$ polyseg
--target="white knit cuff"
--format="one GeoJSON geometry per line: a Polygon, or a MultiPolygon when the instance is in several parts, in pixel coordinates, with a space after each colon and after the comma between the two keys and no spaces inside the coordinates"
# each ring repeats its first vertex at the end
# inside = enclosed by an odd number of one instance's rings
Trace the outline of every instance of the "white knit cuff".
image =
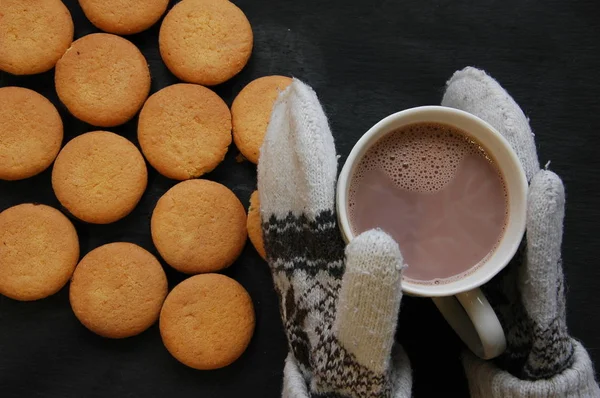
{"type": "MultiPolygon", "coordinates": [[[[395,344],[392,355],[392,368],[393,398],[408,398],[411,396],[412,384],[412,373],[409,359],[402,347],[395,344]]],[[[310,398],[309,387],[306,381],[300,371],[292,355],[288,354],[285,362],[283,383],[282,398],[310,398]]]]}
{"type": "Polygon", "coordinates": [[[600,397],[600,390],[595,380],[595,375],[592,363],[584,347],[577,341],[573,339],[574,351],[574,362],[572,366],[552,378],[533,381],[520,379],[505,371],[498,368],[490,361],[483,361],[467,351],[463,356],[463,363],[469,383],[469,387],[472,398],[494,398],[498,397],[507,398],[530,398],[545,397],[560,398],[564,397],[575,398],[583,398],[600,397]]]}

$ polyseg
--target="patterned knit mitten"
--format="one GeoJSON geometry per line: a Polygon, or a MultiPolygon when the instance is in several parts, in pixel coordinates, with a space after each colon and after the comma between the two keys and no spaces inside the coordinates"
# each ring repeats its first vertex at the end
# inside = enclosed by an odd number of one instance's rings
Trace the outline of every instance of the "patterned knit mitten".
{"type": "Polygon", "coordinates": [[[375,230],[369,231],[354,239],[345,249],[338,227],[335,211],[335,189],[337,162],[334,144],[327,119],[313,90],[297,79],[276,100],[261,152],[258,168],[258,184],[266,252],[280,302],[280,309],[289,344],[289,351],[284,370],[283,397],[409,397],[411,388],[411,371],[408,359],[400,346],[393,346],[401,295],[400,280],[403,263],[398,245],[385,233],[375,230]]]}
{"type": "Polygon", "coordinates": [[[480,70],[469,67],[455,73],[448,82],[442,105],[467,111],[490,123],[507,139],[519,157],[530,184],[528,198],[526,234],[520,251],[506,268],[488,284],[483,287],[503,326],[507,337],[507,351],[493,362],[482,361],[469,353],[465,353],[463,362],[473,397],[599,397],[600,391],[594,379],[594,371],[589,356],[580,343],[569,336],[566,325],[564,281],[561,259],[561,248],[565,200],[563,183],[557,175],[547,170],[540,170],[533,134],[524,113],[504,89],[492,78],[480,70]]]}

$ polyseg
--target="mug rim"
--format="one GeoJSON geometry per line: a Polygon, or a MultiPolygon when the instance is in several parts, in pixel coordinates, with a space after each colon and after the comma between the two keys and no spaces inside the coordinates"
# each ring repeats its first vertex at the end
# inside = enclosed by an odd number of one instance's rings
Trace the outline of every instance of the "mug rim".
{"type": "MultiPolygon", "coordinates": [[[[491,137],[503,147],[511,161],[516,166],[516,175],[510,176],[514,183],[509,185],[517,184],[523,194],[519,199],[524,202],[520,209],[520,214],[510,215],[512,219],[517,219],[516,231],[502,261],[498,262],[493,268],[489,267],[485,272],[479,272],[487,262],[475,272],[457,280],[437,285],[416,284],[402,277],[402,291],[413,296],[436,297],[450,296],[477,288],[489,281],[507,265],[517,252],[524,234],[526,225],[526,207],[528,184],[521,162],[508,141],[491,125],[473,114],[458,109],[441,106],[430,105],[410,108],[389,115],[378,122],[363,134],[353,147],[344,164],[338,178],[336,189],[336,207],[339,225],[343,238],[347,242],[354,238],[350,225],[347,208],[348,193],[350,177],[359,160],[375,141],[399,127],[386,129],[389,125],[416,113],[442,113],[462,118],[474,123],[488,132],[491,137]],[[477,273],[481,275],[477,278],[472,276],[477,273]]],[[[506,238],[505,234],[500,241],[502,245],[506,238]]],[[[442,121],[439,123],[454,124],[442,121]]]]}

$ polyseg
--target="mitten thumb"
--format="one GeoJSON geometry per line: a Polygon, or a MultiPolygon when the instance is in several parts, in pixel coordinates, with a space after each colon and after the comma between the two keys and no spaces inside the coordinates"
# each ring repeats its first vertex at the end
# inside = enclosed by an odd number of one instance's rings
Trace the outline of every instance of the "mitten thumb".
{"type": "Polygon", "coordinates": [[[349,353],[353,354],[359,363],[378,374],[386,373],[389,369],[401,298],[401,272],[404,267],[402,256],[397,243],[388,235],[380,230],[370,230],[353,239],[346,249],[346,270],[342,281],[337,310],[333,331],[341,344],[349,353]]]}

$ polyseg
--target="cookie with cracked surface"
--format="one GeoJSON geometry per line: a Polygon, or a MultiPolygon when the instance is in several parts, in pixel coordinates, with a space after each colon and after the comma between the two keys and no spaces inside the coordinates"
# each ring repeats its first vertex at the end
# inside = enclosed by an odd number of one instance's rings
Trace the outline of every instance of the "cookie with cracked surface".
{"type": "Polygon", "coordinates": [[[182,180],[199,177],[212,170],[224,159],[231,141],[231,115],[229,109],[223,100],[211,90],[202,86],[193,84],[175,84],[162,89],[148,98],[139,116],[138,131],[138,138],[142,151],[150,164],[165,176],[173,179],[182,180]]]}
{"type": "Polygon", "coordinates": [[[119,36],[103,33],[95,33],[83,37],[75,41],[69,49],[56,64],[55,83],[57,94],[70,113],[79,119],[93,125],[103,127],[113,127],[124,123],[133,118],[145,101],[149,93],[151,81],[149,69],[146,59],[134,44],[119,36]]]}
{"type": "Polygon", "coordinates": [[[28,75],[41,73],[52,69],[72,43],[74,31],[74,25],[69,10],[60,0],[3,0],[0,4],[0,70],[16,75],[28,75]]]}
{"type": "Polygon", "coordinates": [[[147,184],[147,171],[145,162],[140,152],[130,141],[116,134],[104,131],[95,131],[78,136],[65,145],[57,157],[52,172],[52,186],[59,201],[72,215],[85,222],[97,224],[108,224],[123,218],[133,210],[143,195],[147,184]]]}
{"type": "Polygon", "coordinates": [[[247,238],[245,209],[234,193],[226,187],[213,181],[199,179],[184,181],[174,186],[160,198],[153,212],[151,220],[151,232],[153,241],[163,259],[175,269],[188,274],[214,272],[230,266],[241,254],[247,238]]]}
{"type": "Polygon", "coordinates": [[[136,335],[144,331],[157,321],[168,289],[166,275],[160,263],[151,253],[133,243],[117,242],[101,246],[88,253],[77,266],[70,285],[69,297],[72,309],[79,320],[86,328],[99,335],[110,338],[124,338],[136,335]]]}
{"type": "Polygon", "coordinates": [[[79,244],[77,232],[68,218],[59,211],[49,206],[36,204],[22,204],[7,209],[0,213],[0,293],[15,300],[26,301],[38,300],[49,296],[59,291],[67,282],[71,276],[79,259],[79,244]]]}
{"type": "Polygon", "coordinates": [[[61,117],[52,103],[43,96],[34,91],[19,87],[1,87],[0,92],[0,179],[9,180],[18,180],[30,177],[40,173],[49,167],[59,152],[63,138],[63,125],[61,117]]]}
{"type": "Polygon", "coordinates": [[[79,0],[80,6],[91,23],[100,29],[107,32],[122,35],[128,35],[141,32],[149,28],[160,19],[166,10],[169,0],[79,0]]]}
{"type": "Polygon", "coordinates": [[[240,72],[249,60],[253,45],[253,33],[249,22],[244,13],[234,4],[228,1],[218,0],[183,0],[172,8],[163,20],[159,35],[159,49],[163,60],[171,72],[183,81],[211,86],[225,82],[240,72]]]}
{"type": "Polygon", "coordinates": [[[231,107],[233,134],[233,139],[237,147],[246,159],[257,165],[259,158],[260,150],[271,115],[274,103],[280,93],[292,82],[291,78],[284,76],[273,75],[259,78],[251,82],[242,89],[235,99],[231,107]]]}
{"type": "Polygon", "coordinates": [[[180,362],[195,369],[206,370],[222,368],[237,360],[244,352],[251,340],[255,326],[255,315],[252,300],[244,287],[234,280],[226,276],[218,274],[195,275],[183,281],[172,290],[165,301],[160,316],[160,331],[163,342],[168,351],[180,362]]]}

